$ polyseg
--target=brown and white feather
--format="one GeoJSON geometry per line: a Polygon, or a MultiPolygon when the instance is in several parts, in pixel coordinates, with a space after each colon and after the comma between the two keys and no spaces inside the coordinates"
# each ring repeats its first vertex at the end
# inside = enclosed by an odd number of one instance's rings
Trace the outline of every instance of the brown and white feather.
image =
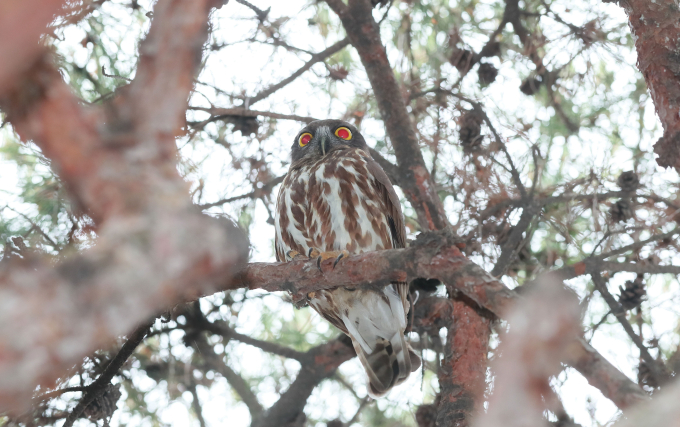
{"type": "MultiPolygon", "coordinates": [[[[287,254],[292,250],[306,255],[311,248],[324,252],[347,250],[351,254],[384,249],[403,248],[405,244],[405,228],[399,200],[386,174],[365,149],[348,146],[332,151],[320,157],[310,157],[293,164],[281,187],[277,200],[275,245],[277,261],[291,261],[287,254]]],[[[407,283],[394,283],[380,290],[339,288],[317,292],[309,302],[310,306],[336,327],[351,337],[359,358],[369,377],[369,391],[374,396],[382,395],[395,385],[403,381],[420,365],[420,361],[404,339],[409,303],[407,299],[408,287],[407,283]]]]}

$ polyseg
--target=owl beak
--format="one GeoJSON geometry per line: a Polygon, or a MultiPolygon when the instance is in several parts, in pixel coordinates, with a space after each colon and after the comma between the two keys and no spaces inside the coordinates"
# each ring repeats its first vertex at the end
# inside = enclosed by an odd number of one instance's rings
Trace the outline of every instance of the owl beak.
{"type": "Polygon", "coordinates": [[[321,139],[319,145],[322,157],[323,156],[325,156],[326,152],[326,137],[325,135],[321,137],[321,139]]]}

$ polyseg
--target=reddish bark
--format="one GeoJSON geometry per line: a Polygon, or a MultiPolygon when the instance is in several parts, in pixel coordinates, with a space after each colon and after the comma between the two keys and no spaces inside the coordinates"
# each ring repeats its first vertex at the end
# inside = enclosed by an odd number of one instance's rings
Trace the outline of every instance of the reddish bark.
{"type": "MultiPolygon", "coordinates": [[[[433,180],[425,164],[414,127],[406,108],[406,104],[396,80],[380,36],[380,29],[372,14],[374,2],[367,0],[349,0],[346,6],[342,0],[327,0],[328,4],[340,18],[351,43],[358,53],[365,69],[378,105],[379,110],[396,155],[398,166],[398,181],[400,187],[416,212],[422,231],[446,229],[449,224],[433,180]]],[[[480,321],[475,325],[470,325],[470,329],[487,335],[479,337],[477,341],[470,341],[469,345],[488,342],[488,325],[480,321]]],[[[485,358],[476,366],[480,376],[485,375],[485,358]]],[[[487,351],[485,347],[477,349],[480,353],[487,351]]],[[[471,396],[476,390],[465,390],[471,396]]],[[[470,318],[471,323],[480,319],[470,318]]],[[[471,384],[460,384],[465,387],[471,384]]]]}
{"type": "Polygon", "coordinates": [[[472,417],[482,410],[481,404],[486,386],[486,376],[487,358],[491,320],[480,315],[467,303],[460,301],[454,301],[454,321],[448,331],[446,348],[439,373],[440,398],[436,424],[442,426],[461,427],[468,426],[472,417]]]}
{"type": "Polygon", "coordinates": [[[20,74],[30,68],[35,59],[41,54],[42,48],[38,42],[40,34],[44,32],[46,28],[65,0],[5,0],[0,3],[0,40],[12,42],[0,43],[0,57],[2,61],[0,68],[0,93],[20,74]]]}
{"type": "Polygon", "coordinates": [[[651,94],[657,113],[664,129],[664,135],[655,143],[654,152],[658,154],[657,163],[661,166],[674,168],[680,172],[680,46],[676,43],[680,38],[680,8],[675,0],[621,0],[619,3],[628,14],[630,26],[633,34],[638,55],[637,66],[644,76],[651,94]]]}
{"type": "MultiPolygon", "coordinates": [[[[99,238],[93,248],[53,266],[48,262],[30,258],[0,265],[0,410],[20,411],[31,402],[31,394],[37,385],[48,385],[93,350],[106,346],[114,339],[161,310],[183,300],[214,291],[217,279],[232,276],[236,266],[246,261],[247,247],[243,237],[234,226],[203,216],[193,208],[186,184],[176,171],[174,137],[181,126],[189,92],[207,34],[206,25],[210,4],[208,0],[169,0],[157,3],[151,30],[141,49],[141,57],[136,79],[126,94],[105,110],[85,107],[74,97],[46,56],[34,62],[19,80],[5,83],[0,94],[0,107],[21,137],[39,145],[82,209],[97,222],[99,238]]],[[[0,52],[12,52],[19,37],[0,38],[0,52]]],[[[2,58],[0,75],[11,75],[12,62],[2,58]]]]}
{"type": "Polygon", "coordinates": [[[326,1],[340,18],[352,45],[356,48],[366,72],[378,104],[380,113],[393,146],[401,174],[399,184],[415,210],[422,230],[436,230],[445,228],[448,224],[442,205],[429,172],[426,167],[413,124],[407,111],[405,102],[387,57],[386,52],[381,40],[379,28],[372,15],[373,6],[370,0],[352,0],[346,5],[340,0],[326,1]]]}
{"type": "MultiPolygon", "coordinates": [[[[436,278],[445,283],[450,295],[462,295],[467,299],[466,304],[477,305],[499,317],[504,317],[517,299],[517,294],[461,254],[454,239],[442,233],[427,233],[418,237],[414,246],[404,249],[369,252],[345,258],[332,270],[333,260],[328,260],[321,265],[323,273],[317,269],[315,260],[265,264],[258,263],[250,264],[233,280],[224,284],[224,290],[246,287],[253,289],[260,288],[270,291],[285,290],[291,292],[296,301],[304,300],[308,292],[342,286],[383,286],[393,281],[410,281],[417,278],[436,278]]],[[[642,390],[583,340],[578,340],[578,348],[569,351],[569,364],[577,369],[595,387],[622,409],[647,398],[642,390]]],[[[465,350],[468,354],[485,354],[486,340],[481,336],[488,332],[488,322],[485,317],[469,314],[466,318],[471,324],[464,326],[461,339],[467,340],[468,346],[465,350]],[[470,332],[480,333],[475,340],[470,332]],[[475,351],[472,345],[481,345],[475,351]]],[[[443,305],[439,307],[444,315],[451,312],[443,305]]],[[[437,323],[437,316],[433,314],[430,323],[437,323]]],[[[416,327],[427,326],[416,323],[416,327]]],[[[471,378],[467,373],[463,378],[471,378]]],[[[475,393],[470,391],[468,397],[475,393]]]]}

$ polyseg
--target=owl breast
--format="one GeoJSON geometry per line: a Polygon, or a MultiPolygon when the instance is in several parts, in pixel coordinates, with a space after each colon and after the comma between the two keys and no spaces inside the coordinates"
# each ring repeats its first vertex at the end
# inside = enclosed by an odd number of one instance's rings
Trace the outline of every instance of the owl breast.
{"type": "Polygon", "coordinates": [[[313,247],[323,252],[330,251],[346,250],[351,253],[392,248],[393,244],[387,212],[380,184],[368,169],[368,154],[360,149],[350,148],[332,152],[319,160],[290,171],[283,183],[277,199],[276,222],[276,247],[277,257],[280,261],[291,260],[286,254],[292,250],[305,254],[313,247]]]}

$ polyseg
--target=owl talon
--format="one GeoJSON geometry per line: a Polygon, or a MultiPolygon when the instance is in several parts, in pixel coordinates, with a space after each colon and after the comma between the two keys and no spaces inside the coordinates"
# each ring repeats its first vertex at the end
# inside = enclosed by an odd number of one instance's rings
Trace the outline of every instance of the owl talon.
{"type": "Polygon", "coordinates": [[[310,248],[308,251],[308,255],[307,253],[308,258],[314,258],[320,256],[321,252],[318,249],[314,248],[310,248]]]}
{"type": "Polygon", "coordinates": [[[344,250],[340,252],[340,253],[337,257],[333,265],[333,269],[335,269],[335,268],[341,259],[342,259],[349,256],[349,252],[345,250],[344,250]]]}
{"type": "Polygon", "coordinates": [[[341,259],[350,256],[349,252],[345,250],[338,251],[324,252],[319,254],[317,258],[317,268],[322,272],[323,272],[321,268],[321,263],[329,259],[335,259],[333,266],[333,270],[341,259]]]}

